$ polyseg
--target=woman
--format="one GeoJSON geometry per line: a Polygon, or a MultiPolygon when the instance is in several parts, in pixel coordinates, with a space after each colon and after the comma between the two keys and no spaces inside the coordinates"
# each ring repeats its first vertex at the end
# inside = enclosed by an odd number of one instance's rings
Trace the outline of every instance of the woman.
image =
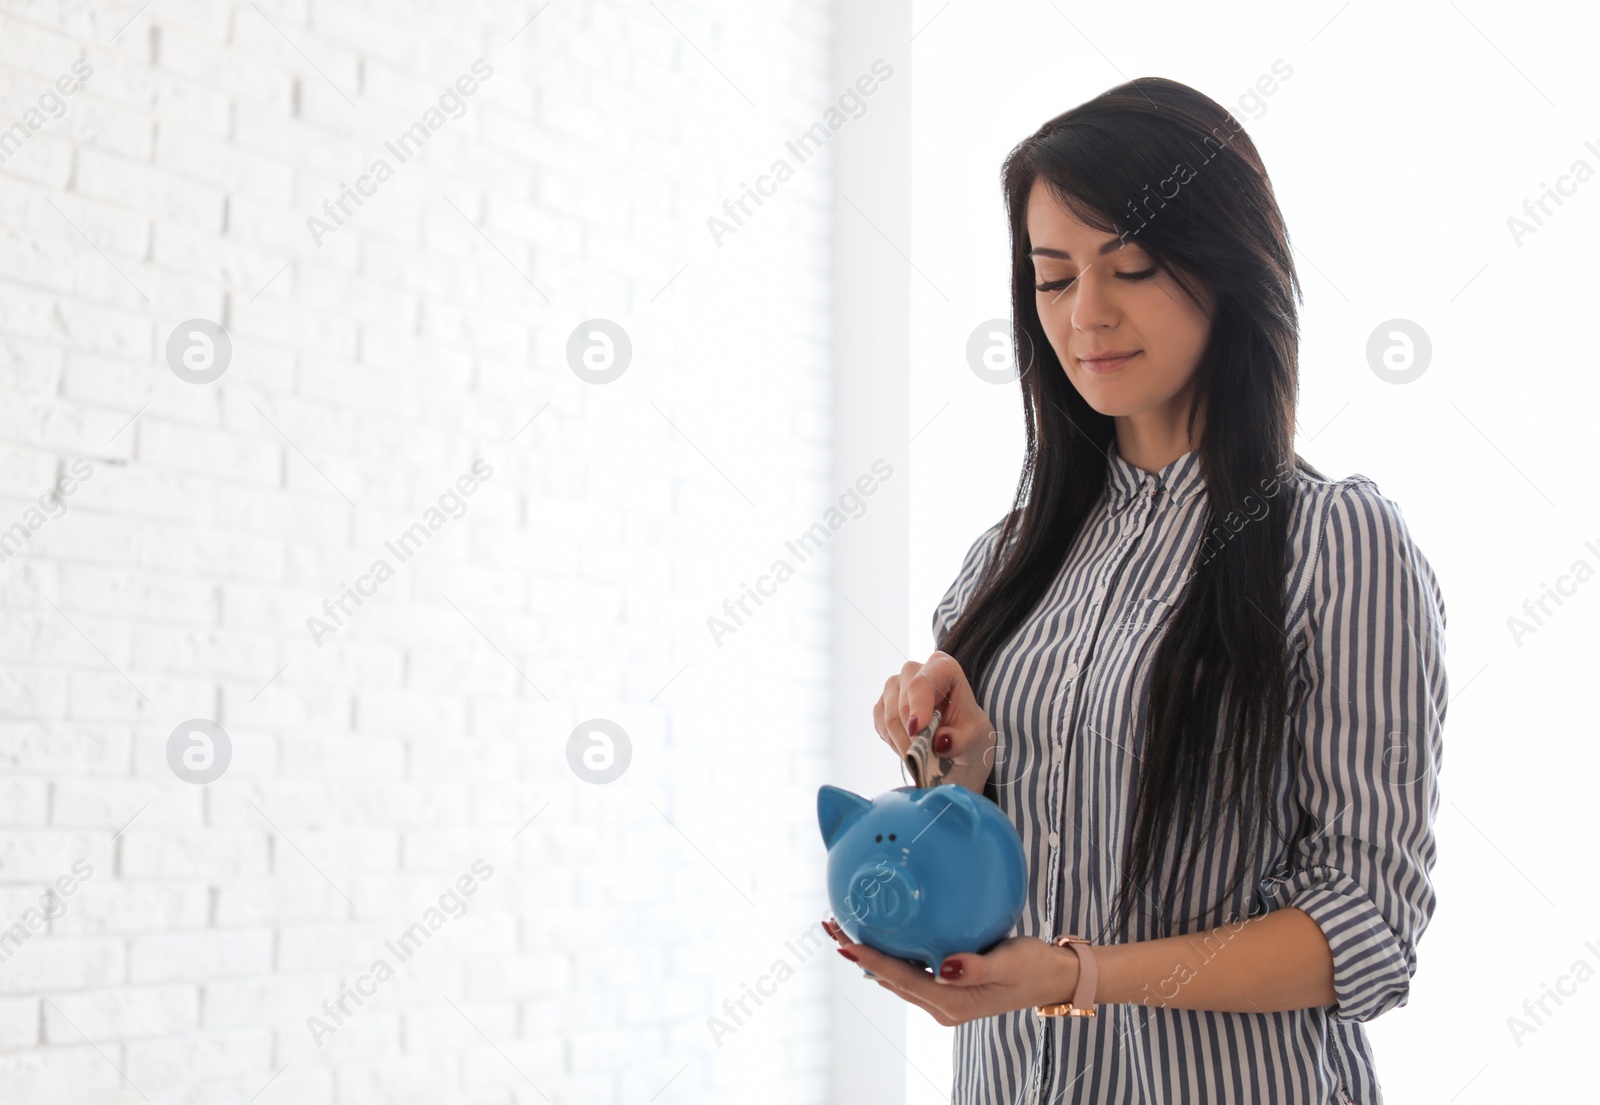
{"type": "Polygon", "coordinates": [[[940,709],[934,744],[951,781],[985,794],[1004,810],[1024,839],[1031,893],[1015,934],[987,952],[952,955],[931,972],[857,944],[830,923],[843,952],[886,988],[955,1027],[955,1105],[1025,1102],[1381,1102],[1382,1096],[1363,1022],[1406,1002],[1419,939],[1433,912],[1434,822],[1446,692],[1442,595],[1397,506],[1363,475],[1331,481],[1294,453],[1299,288],[1281,215],[1256,149],[1225,109],[1182,83],[1141,78],[1054,118],[1009,154],[1003,173],[1013,246],[1013,320],[1028,437],[1014,510],[977,539],[932,619],[939,652],[891,677],[873,714],[879,733],[899,754],[940,709]]]}

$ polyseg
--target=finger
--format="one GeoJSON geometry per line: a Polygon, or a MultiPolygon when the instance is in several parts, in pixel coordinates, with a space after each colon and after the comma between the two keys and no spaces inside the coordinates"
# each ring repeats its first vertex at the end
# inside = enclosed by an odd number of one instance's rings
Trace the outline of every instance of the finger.
{"type": "Polygon", "coordinates": [[[882,985],[907,1001],[922,1008],[943,1025],[957,1023],[948,1019],[952,1013],[938,1004],[940,992],[934,989],[935,977],[926,970],[852,940],[835,921],[829,925],[840,945],[850,951],[858,965],[882,985]]]}
{"type": "Polygon", "coordinates": [[[885,718],[886,712],[882,697],[873,706],[873,721],[875,729],[881,740],[893,749],[893,743],[889,736],[885,718]]]}
{"type": "Polygon", "coordinates": [[[953,987],[938,988],[929,971],[851,940],[835,923],[832,927],[837,930],[837,939],[847,947],[865,973],[863,977],[870,977],[885,989],[929,1013],[940,1024],[949,1028],[969,1018],[950,1005],[954,997],[953,987]]]}
{"type": "Polygon", "coordinates": [[[954,658],[942,653],[935,653],[913,681],[910,697],[915,701],[928,703],[927,707],[917,706],[919,726],[931,719],[934,708],[940,712],[941,726],[932,736],[936,753],[962,764],[969,764],[969,757],[982,742],[972,729],[982,715],[959,664],[954,658]]]}
{"type": "Polygon", "coordinates": [[[861,967],[898,988],[923,1000],[934,1000],[938,997],[932,975],[924,969],[915,966],[909,962],[883,953],[864,944],[856,943],[847,947],[861,967]]]}
{"type": "Polygon", "coordinates": [[[942,1026],[951,1027],[960,1022],[949,1011],[931,1002],[880,979],[875,979],[881,987],[910,1004],[922,1009],[942,1026]]]}
{"type": "MultiPolygon", "coordinates": [[[[923,666],[916,661],[908,661],[903,666],[897,683],[896,694],[891,697],[890,716],[894,717],[913,739],[927,723],[931,716],[931,707],[923,708],[919,714],[913,699],[913,693],[918,689],[917,676],[923,666]]],[[[918,694],[915,700],[919,701],[927,696],[918,694]]]]}
{"type": "Polygon", "coordinates": [[[938,667],[930,671],[928,665],[915,665],[906,678],[901,681],[898,715],[902,723],[913,737],[928,725],[936,708],[945,708],[949,697],[938,667]]]}
{"type": "Polygon", "coordinates": [[[886,720],[886,727],[889,735],[886,742],[902,760],[910,748],[912,737],[901,723],[897,716],[889,714],[886,720]]]}
{"type": "Polygon", "coordinates": [[[874,721],[879,730],[880,736],[901,758],[909,749],[911,740],[898,714],[899,688],[900,679],[895,675],[886,683],[884,693],[874,708],[874,721]]]}
{"type": "Polygon", "coordinates": [[[836,942],[842,952],[848,952],[848,958],[862,968],[863,977],[876,978],[875,974],[860,962],[860,945],[850,937],[836,920],[830,918],[824,921],[824,925],[836,942]]]}
{"type": "Polygon", "coordinates": [[[943,960],[934,976],[935,984],[953,987],[971,987],[994,981],[992,964],[982,955],[974,952],[952,953],[943,960]]]}

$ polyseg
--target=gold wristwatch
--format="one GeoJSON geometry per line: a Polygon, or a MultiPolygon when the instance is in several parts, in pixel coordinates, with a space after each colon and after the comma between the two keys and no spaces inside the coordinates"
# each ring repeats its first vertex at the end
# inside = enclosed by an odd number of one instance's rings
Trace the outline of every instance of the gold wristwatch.
{"type": "Polygon", "coordinates": [[[1075,990],[1069,1002],[1035,1005],[1035,1012],[1039,1017],[1072,1016],[1082,1016],[1091,1017],[1096,1015],[1095,992],[1098,981],[1098,965],[1089,941],[1085,938],[1075,935],[1060,935],[1050,942],[1053,946],[1071,947],[1079,960],[1079,971],[1075,990]]]}

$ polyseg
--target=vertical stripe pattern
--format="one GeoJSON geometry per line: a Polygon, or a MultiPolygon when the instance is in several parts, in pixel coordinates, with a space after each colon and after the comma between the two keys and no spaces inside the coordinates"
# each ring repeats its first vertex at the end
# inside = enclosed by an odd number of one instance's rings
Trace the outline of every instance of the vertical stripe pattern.
{"type": "MultiPolygon", "coordinates": [[[[1290,509],[1287,591],[1290,696],[1283,751],[1273,773],[1272,803],[1291,840],[1265,839],[1243,884],[1224,898],[1233,841],[1223,839],[1201,859],[1193,891],[1179,904],[1202,921],[1170,930],[1143,913],[1111,932],[1109,915],[1128,832],[1146,719],[1140,709],[1155,646],[1192,574],[1208,511],[1199,453],[1193,450],[1152,474],[1123,460],[1112,445],[1106,486],[1046,594],[999,651],[978,695],[1001,737],[986,793],[1018,827],[1027,860],[1030,896],[1014,934],[1045,938],[1071,931],[1105,944],[1138,941],[1216,927],[1283,907],[1301,908],[1321,926],[1333,953],[1336,1005],[1285,1012],[1246,1014],[1161,1007],[1181,983],[1164,980],[1151,989],[1151,1004],[1101,1005],[1096,1018],[1038,1018],[1030,1008],[965,1023],[955,1033],[953,1105],[1071,1105],[1075,1103],[1381,1103],[1383,1098],[1363,1022],[1406,1002],[1419,939],[1433,912],[1434,825],[1446,698],[1443,600],[1431,567],[1413,542],[1398,507],[1362,475],[1326,482],[1297,471],[1266,498],[1268,510],[1290,509]]],[[[971,596],[998,540],[999,522],[976,539],[931,619],[940,641],[971,596]]]]}

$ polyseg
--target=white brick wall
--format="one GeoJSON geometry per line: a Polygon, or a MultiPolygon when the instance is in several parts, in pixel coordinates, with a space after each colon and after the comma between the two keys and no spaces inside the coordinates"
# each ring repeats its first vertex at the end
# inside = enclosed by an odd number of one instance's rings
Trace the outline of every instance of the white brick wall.
{"type": "Polygon", "coordinates": [[[718,648],[704,624],[837,496],[829,470],[829,156],[825,149],[718,247],[705,225],[836,98],[827,5],[801,0],[514,4],[163,0],[149,6],[6,0],[0,13],[0,132],[21,120],[27,133],[0,168],[0,532],[23,520],[26,539],[0,570],[0,1101],[819,1102],[827,1085],[823,997],[834,957],[791,953],[825,910],[813,795],[825,772],[828,557],[817,557],[718,648]],[[319,246],[305,224],[480,57],[494,67],[464,106],[319,246]],[[306,625],[478,460],[494,474],[319,647],[306,625]],[[193,317],[219,321],[234,343],[231,367],[213,384],[183,382],[166,364],[167,335],[193,317]],[[616,383],[585,383],[566,364],[568,335],[595,316],[626,327],[634,361],[616,383]],[[625,727],[633,760],[616,783],[590,784],[568,767],[568,734],[596,716],[625,727]],[[167,735],[193,717],[223,726],[233,758],[216,782],[186,783],[168,766],[167,735]],[[385,950],[481,859],[494,870],[408,961],[385,950]],[[797,971],[717,1043],[707,1023],[782,958],[797,971]],[[383,958],[395,969],[319,1044],[308,1025],[383,958]],[[35,129],[25,115],[77,61],[93,73],[35,129]],[[93,868],[44,915],[30,912],[76,861],[93,868]],[[73,464],[89,474],[26,523],[73,464]]]}

